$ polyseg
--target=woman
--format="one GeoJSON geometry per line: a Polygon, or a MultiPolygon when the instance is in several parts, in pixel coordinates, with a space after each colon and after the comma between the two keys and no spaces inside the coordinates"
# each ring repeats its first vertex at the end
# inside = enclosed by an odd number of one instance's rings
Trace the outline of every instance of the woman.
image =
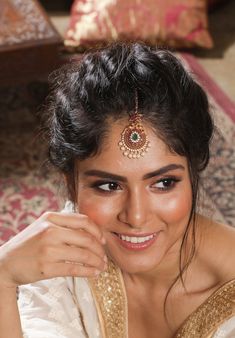
{"type": "Polygon", "coordinates": [[[200,173],[207,165],[209,157],[209,145],[213,130],[206,94],[172,54],[166,50],[154,49],[137,44],[118,44],[99,51],[89,53],[79,63],[65,67],[54,76],[54,86],[49,103],[50,149],[50,159],[65,178],[70,201],[61,213],[48,212],[3,246],[0,251],[0,327],[1,337],[18,338],[52,338],[97,337],[108,338],[235,337],[235,282],[234,251],[235,231],[230,227],[216,223],[198,214],[196,206],[200,173]],[[18,306],[16,292],[19,285],[18,306]]]}

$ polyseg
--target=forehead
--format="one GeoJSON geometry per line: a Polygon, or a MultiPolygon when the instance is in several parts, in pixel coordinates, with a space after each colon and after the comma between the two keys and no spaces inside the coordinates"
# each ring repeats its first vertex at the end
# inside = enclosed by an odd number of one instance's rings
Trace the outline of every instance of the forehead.
{"type": "Polygon", "coordinates": [[[83,169],[85,170],[93,168],[115,172],[124,175],[136,173],[136,170],[142,173],[157,169],[172,163],[184,165],[187,168],[187,162],[186,158],[172,152],[166,144],[158,137],[156,133],[150,125],[143,123],[144,129],[150,143],[150,146],[147,152],[139,158],[133,158],[131,159],[123,155],[123,152],[120,148],[119,143],[121,139],[121,135],[124,129],[128,124],[128,119],[124,119],[109,123],[109,127],[105,136],[99,152],[97,155],[79,162],[79,169],[83,169]]]}

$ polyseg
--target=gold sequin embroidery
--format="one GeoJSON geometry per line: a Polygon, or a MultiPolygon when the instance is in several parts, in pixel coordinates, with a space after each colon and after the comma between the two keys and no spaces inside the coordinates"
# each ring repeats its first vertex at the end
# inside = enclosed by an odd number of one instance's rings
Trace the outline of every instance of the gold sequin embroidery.
{"type": "Polygon", "coordinates": [[[232,280],[220,288],[207,299],[196,311],[191,314],[175,336],[175,338],[206,338],[216,330],[218,326],[228,319],[235,315],[235,280],[232,280]]]}
{"type": "Polygon", "coordinates": [[[108,261],[108,270],[100,274],[98,278],[90,279],[89,278],[89,282],[93,296],[95,300],[103,336],[103,338],[128,338],[128,331],[127,300],[122,275],[120,270],[112,261],[108,261]]]}

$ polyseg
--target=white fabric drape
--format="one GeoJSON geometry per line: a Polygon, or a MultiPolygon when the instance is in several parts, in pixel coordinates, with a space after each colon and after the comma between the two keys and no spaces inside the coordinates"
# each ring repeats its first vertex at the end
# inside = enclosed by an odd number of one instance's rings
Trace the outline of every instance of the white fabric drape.
{"type": "Polygon", "coordinates": [[[18,302],[24,338],[101,338],[101,336],[97,314],[95,306],[88,283],[85,278],[77,278],[75,285],[72,278],[53,278],[55,279],[46,280],[20,287],[19,298],[18,302]],[[76,289],[74,291],[74,284],[76,289]]]}
{"type": "Polygon", "coordinates": [[[235,316],[232,317],[232,318],[223,323],[212,337],[213,338],[235,338],[235,316]]]}

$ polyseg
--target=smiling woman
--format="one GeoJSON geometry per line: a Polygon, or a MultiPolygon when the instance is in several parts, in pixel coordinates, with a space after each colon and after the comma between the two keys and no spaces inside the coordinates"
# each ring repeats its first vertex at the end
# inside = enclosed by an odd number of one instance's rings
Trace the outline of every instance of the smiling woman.
{"type": "MultiPolygon", "coordinates": [[[[111,123],[109,132],[105,139],[105,143],[98,154],[79,162],[77,166],[78,183],[77,204],[81,213],[86,215],[91,219],[103,230],[107,242],[106,246],[110,256],[123,272],[132,273],[151,272],[160,268],[161,262],[166,267],[165,258],[177,245],[178,249],[190,217],[192,202],[192,192],[187,161],[185,157],[172,153],[163,141],[157,137],[153,129],[146,124],[145,128],[151,147],[145,155],[135,159],[124,156],[117,145],[120,135],[128,122],[128,119],[111,123]]],[[[177,268],[178,255],[175,255],[177,268]]]]}
{"type": "Polygon", "coordinates": [[[52,75],[52,89],[48,104],[48,117],[49,156],[52,163],[66,179],[69,201],[62,212],[47,212],[26,229],[0,248],[0,331],[4,337],[91,338],[156,338],[192,338],[232,337],[235,333],[235,307],[234,230],[197,214],[198,187],[201,172],[207,165],[209,158],[209,144],[214,130],[206,94],[185,69],[178,59],[168,51],[135,43],[131,44],[117,44],[88,53],[78,64],[68,65],[52,75]],[[18,287],[20,292],[17,305],[16,291],[18,287]]]}

